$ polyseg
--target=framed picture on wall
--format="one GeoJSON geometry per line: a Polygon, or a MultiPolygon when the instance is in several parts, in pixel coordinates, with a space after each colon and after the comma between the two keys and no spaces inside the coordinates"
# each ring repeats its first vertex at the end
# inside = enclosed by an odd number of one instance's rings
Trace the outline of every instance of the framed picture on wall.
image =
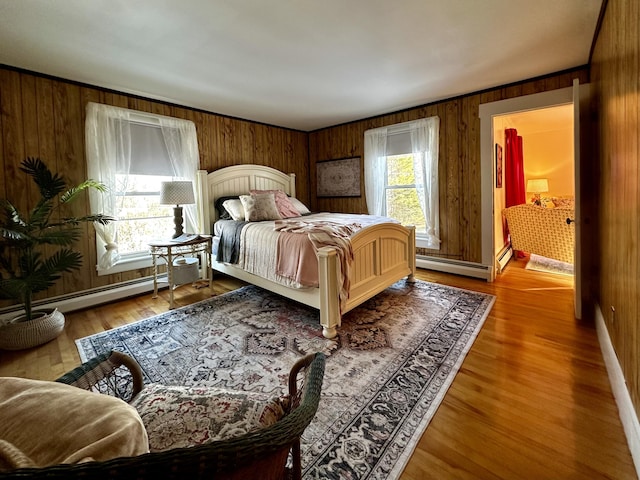
{"type": "Polygon", "coordinates": [[[360,157],[355,157],[342,159],[321,161],[316,164],[317,176],[317,197],[357,197],[361,196],[361,166],[360,157]]]}
{"type": "Polygon", "coordinates": [[[503,150],[501,145],[496,143],[495,147],[496,167],[496,177],[495,184],[496,188],[502,188],[503,165],[503,161],[502,154],[503,150]]]}

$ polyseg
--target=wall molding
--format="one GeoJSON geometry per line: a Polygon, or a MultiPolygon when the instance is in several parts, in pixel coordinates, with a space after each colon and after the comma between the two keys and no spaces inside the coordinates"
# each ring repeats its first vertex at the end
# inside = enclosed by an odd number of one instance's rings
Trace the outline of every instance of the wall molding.
{"type": "Polygon", "coordinates": [[[609,335],[601,309],[600,305],[596,304],[596,329],[605,364],[620,417],[638,477],[640,477],[640,424],[631,399],[623,373],[609,335]]]}

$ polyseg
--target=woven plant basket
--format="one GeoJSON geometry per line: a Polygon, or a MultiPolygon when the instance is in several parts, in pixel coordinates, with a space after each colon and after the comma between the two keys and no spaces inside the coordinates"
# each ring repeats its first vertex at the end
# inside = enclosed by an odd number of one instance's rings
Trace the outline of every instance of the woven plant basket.
{"type": "Polygon", "coordinates": [[[15,318],[4,324],[0,325],[0,349],[11,350],[16,350],[29,348],[43,344],[55,338],[63,331],[65,323],[64,315],[56,309],[52,310],[33,312],[44,314],[29,321],[25,321],[23,316],[15,318]]]}

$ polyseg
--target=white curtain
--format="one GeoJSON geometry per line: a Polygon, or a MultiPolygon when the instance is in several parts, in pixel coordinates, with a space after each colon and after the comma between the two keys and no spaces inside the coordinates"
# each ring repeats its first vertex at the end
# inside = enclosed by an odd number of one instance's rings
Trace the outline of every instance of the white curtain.
{"type": "MultiPolygon", "coordinates": [[[[199,153],[196,130],[193,122],[163,117],[159,117],[162,133],[174,173],[174,176],[186,180],[191,180],[195,189],[197,171],[199,167],[199,153]]],[[[196,205],[184,205],[183,209],[186,219],[186,225],[192,227],[194,232],[200,232],[204,231],[203,226],[198,224],[197,212],[196,205]]]]}
{"type": "MultiPolygon", "coordinates": [[[[138,122],[141,117],[147,117],[151,123],[160,126],[170,159],[173,173],[176,178],[195,181],[199,163],[199,155],[195,125],[190,121],[158,116],[141,112],[89,102],[86,107],[87,115],[85,127],[88,173],[89,177],[103,182],[107,187],[107,192],[98,192],[89,189],[90,195],[91,210],[115,217],[118,217],[116,174],[128,176],[131,166],[131,122],[134,117],[138,122]]],[[[105,252],[99,256],[98,269],[106,270],[113,267],[119,259],[118,247],[116,242],[117,234],[117,221],[106,225],[95,224],[96,231],[100,239],[104,242],[105,252]]],[[[202,231],[197,222],[195,205],[188,205],[185,209],[187,220],[197,231],[202,231]]]]}
{"type": "Polygon", "coordinates": [[[366,131],[364,137],[364,151],[365,163],[364,167],[365,175],[365,191],[368,213],[372,215],[383,215],[385,210],[384,205],[384,181],[386,173],[386,157],[387,135],[387,128],[383,127],[366,131]]]}
{"type": "MultiPolygon", "coordinates": [[[[117,217],[118,209],[116,193],[116,173],[124,173],[128,174],[131,162],[131,134],[128,110],[89,102],[86,109],[86,117],[85,130],[88,176],[105,184],[107,188],[107,192],[101,192],[89,188],[91,211],[117,217]]],[[[105,250],[101,255],[98,251],[98,268],[103,269],[108,269],[114,266],[119,259],[118,247],[116,243],[117,222],[112,222],[107,225],[93,223],[99,239],[104,243],[105,250]]]]}
{"type": "Polygon", "coordinates": [[[440,249],[439,226],[438,155],[439,151],[439,116],[417,120],[409,125],[414,163],[415,185],[421,208],[423,212],[426,224],[426,248],[435,249],[440,249]]]}

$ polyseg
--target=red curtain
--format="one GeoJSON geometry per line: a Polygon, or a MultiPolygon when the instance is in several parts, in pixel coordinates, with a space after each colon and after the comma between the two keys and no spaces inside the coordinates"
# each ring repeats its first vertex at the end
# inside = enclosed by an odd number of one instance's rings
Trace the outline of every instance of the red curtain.
{"type": "MultiPolygon", "coordinates": [[[[517,130],[512,128],[505,129],[505,167],[504,171],[505,177],[505,191],[506,201],[505,206],[508,207],[521,204],[526,203],[526,196],[524,178],[523,155],[523,150],[522,137],[517,135],[517,130]]],[[[504,239],[505,245],[508,241],[509,237],[508,226],[503,224],[504,239]]],[[[516,257],[521,257],[524,255],[520,252],[516,252],[516,257]]]]}
{"type": "Polygon", "coordinates": [[[517,135],[517,129],[510,128],[505,130],[505,185],[506,207],[522,204],[526,202],[526,196],[524,178],[523,155],[522,137],[517,135]]]}

